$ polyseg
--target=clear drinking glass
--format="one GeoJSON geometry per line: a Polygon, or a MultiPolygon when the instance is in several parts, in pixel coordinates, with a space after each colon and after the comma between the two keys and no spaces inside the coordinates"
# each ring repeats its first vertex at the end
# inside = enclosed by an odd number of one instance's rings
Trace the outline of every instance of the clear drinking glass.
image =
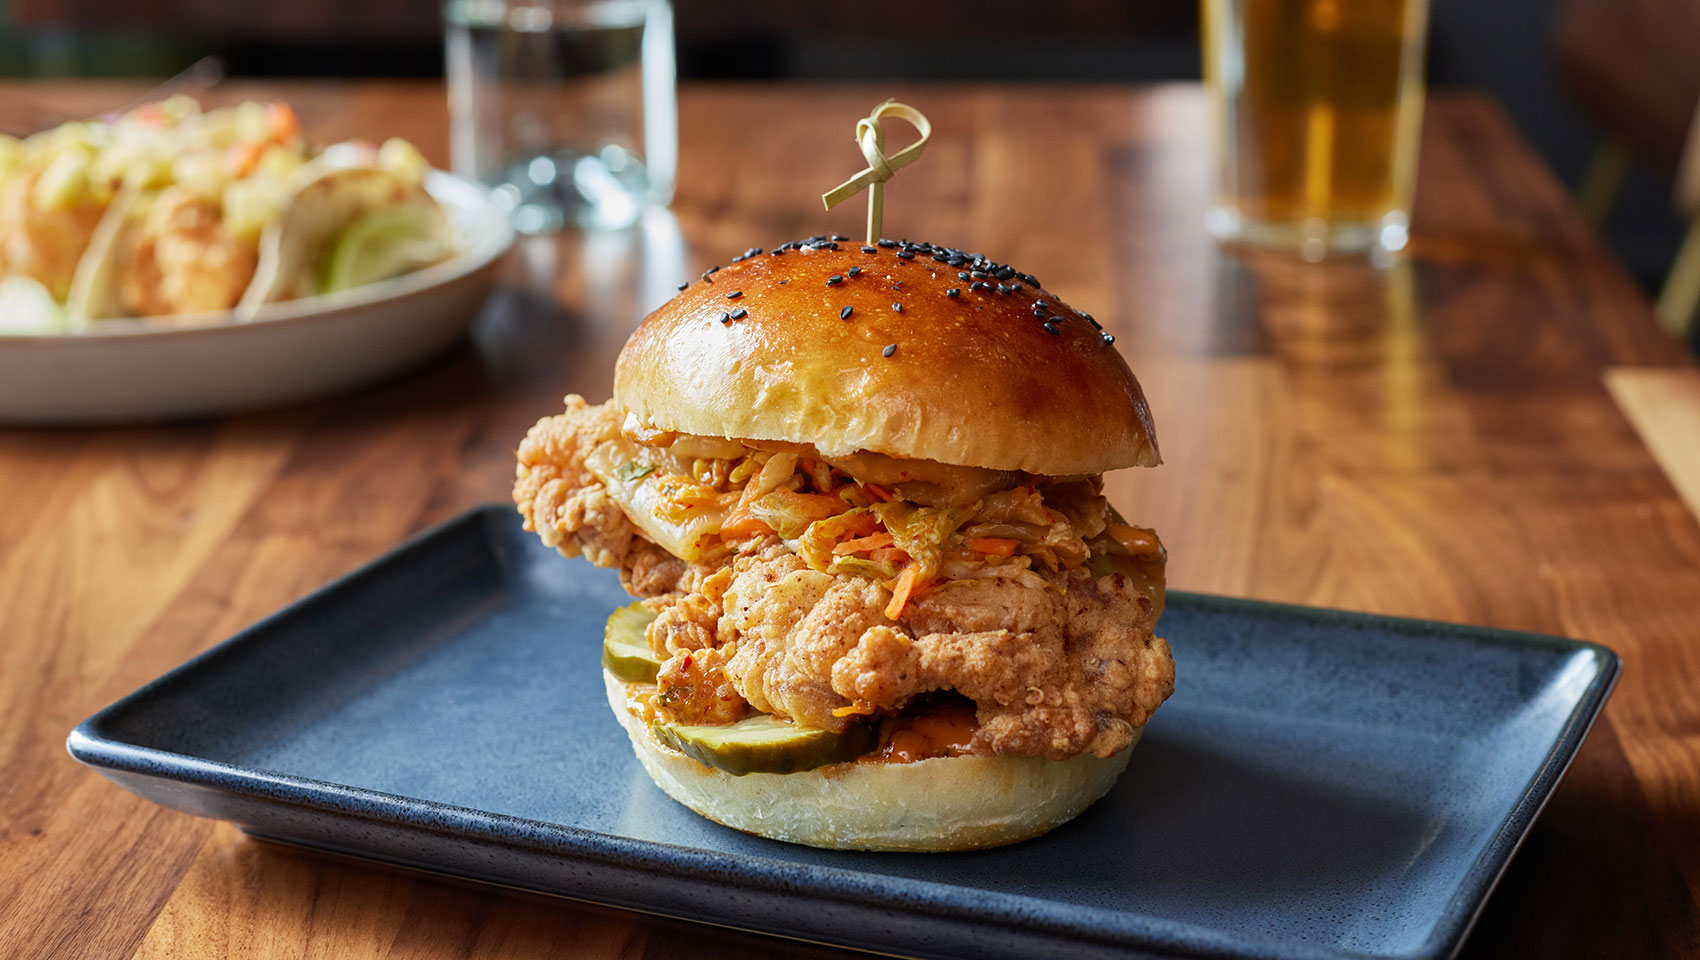
{"type": "Polygon", "coordinates": [[[667,0],[448,0],[444,8],[453,170],[492,187],[495,200],[509,211],[514,227],[522,233],[550,233],[567,226],[614,229],[635,224],[646,206],[671,201],[677,157],[677,128],[672,10],[667,0]]]}
{"type": "Polygon", "coordinates": [[[1296,250],[1313,261],[1328,254],[1401,249],[1406,243],[1423,96],[1422,56],[1427,20],[1428,0],[1203,0],[1203,56],[1214,137],[1215,199],[1206,224],[1221,239],[1296,250]]]}

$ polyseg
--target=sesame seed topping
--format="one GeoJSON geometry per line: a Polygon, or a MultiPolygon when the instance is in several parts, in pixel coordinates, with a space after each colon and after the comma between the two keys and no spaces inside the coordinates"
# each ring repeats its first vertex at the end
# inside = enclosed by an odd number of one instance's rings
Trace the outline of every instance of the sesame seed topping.
{"type": "Polygon", "coordinates": [[[848,274],[852,277],[859,276],[861,272],[861,267],[858,266],[849,268],[848,274]]]}
{"type": "Polygon", "coordinates": [[[983,292],[991,289],[989,285],[982,281],[977,281],[972,284],[970,289],[977,292],[983,292]]]}
{"type": "Polygon", "coordinates": [[[871,254],[876,253],[878,248],[870,245],[865,245],[860,248],[862,252],[871,254]]]}
{"type": "Polygon", "coordinates": [[[680,283],[677,287],[677,291],[683,291],[687,289],[689,285],[687,281],[684,283],[680,283]]]}
{"type": "Polygon", "coordinates": [[[1060,329],[1052,323],[1047,322],[1044,326],[1044,328],[1050,335],[1060,335],[1060,329]]]}
{"type": "Polygon", "coordinates": [[[736,320],[740,320],[745,318],[749,315],[747,309],[739,308],[731,313],[731,319],[736,320]]]}
{"type": "Polygon", "coordinates": [[[898,245],[896,241],[882,239],[877,241],[877,246],[881,248],[886,248],[888,249],[897,247],[898,245]]]}
{"type": "Polygon", "coordinates": [[[730,324],[732,319],[729,313],[723,312],[720,316],[720,321],[724,324],[730,324]]]}
{"type": "Polygon", "coordinates": [[[901,302],[893,302],[891,306],[893,311],[896,312],[901,313],[903,309],[901,302]]]}
{"type": "Polygon", "coordinates": [[[1103,340],[1106,344],[1113,344],[1115,341],[1115,337],[1111,334],[1107,332],[1103,332],[1101,335],[1103,340]]]}
{"type": "Polygon", "coordinates": [[[897,346],[894,342],[885,346],[882,351],[882,356],[890,358],[896,351],[897,346]]]}
{"type": "Polygon", "coordinates": [[[896,254],[899,258],[907,260],[913,260],[915,256],[914,252],[904,251],[900,251],[896,254]]]}
{"type": "Polygon", "coordinates": [[[1007,295],[1013,293],[1012,288],[1008,285],[999,283],[997,289],[999,293],[1007,295]]]}
{"type": "Polygon", "coordinates": [[[1052,316],[1047,320],[1047,324],[1054,324],[1061,323],[1064,318],[1060,316],[1052,316]]]}
{"type": "Polygon", "coordinates": [[[841,275],[834,274],[828,277],[826,281],[827,285],[836,285],[842,283],[845,278],[841,275]]]}
{"type": "Polygon", "coordinates": [[[839,315],[841,319],[849,319],[853,312],[853,307],[849,305],[845,305],[841,310],[839,315]]]}
{"type": "Polygon", "coordinates": [[[964,271],[962,272],[958,272],[957,277],[959,280],[963,280],[965,281],[970,279],[970,274],[964,271]]]}
{"type": "Polygon", "coordinates": [[[833,234],[830,239],[836,242],[845,242],[850,239],[846,236],[837,234],[833,234]]]}
{"type": "Polygon", "coordinates": [[[742,290],[729,291],[725,296],[728,299],[736,299],[742,296],[742,290]]]}
{"type": "Polygon", "coordinates": [[[951,288],[947,290],[947,296],[954,298],[959,296],[961,292],[959,288],[951,288]]]}

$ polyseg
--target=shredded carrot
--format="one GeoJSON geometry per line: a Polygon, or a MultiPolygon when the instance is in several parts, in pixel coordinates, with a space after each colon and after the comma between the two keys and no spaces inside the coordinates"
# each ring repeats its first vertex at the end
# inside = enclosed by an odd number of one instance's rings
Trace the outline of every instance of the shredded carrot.
{"type": "Polygon", "coordinates": [[[281,143],[291,142],[299,136],[300,130],[298,117],[287,104],[280,102],[273,102],[268,105],[268,118],[271,135],[274,141],[281,143]]]}
{"type": "Polygon", "coordinates": [[[880,502],[888,502],[891,498],[891,492],[881,485],[870,483],[863,483],[862,488],[871,497],[880,502]]]}
{"type": "Polygon", "coordinates": [[[257,164],[264,145],[255,141],[233,143],[226,151],[226,166],[234,174],[240,177],[245,176],[252,171],[257,164]]]}
{"type": "Polygon", "coordinates": [[[835,708],[831,713],[836,717],[844,717],[854,715],[866,715],[872,713],[876,707],[865,701],[858,700],[854,703],[845,707],[835,708]]]}
{"type": "Polygon", "coordinates": [[[833,549],[834,555],[842,555],[891,546],[894,542],[893,536],[888,532],[879,532],[871,535],[844,541],[837,544],[833,549]]]}
{"type": "Polygon", "coordinates": [[[905,607],[918,586],[919,568],[917,564],[910,564],[903,569],[893,585],[893,596],[885,611],[888,619],[897,620],[902,614],[905,607]]]}
{"type": "Polygon", "coordinates": [[[989,537],[977,537],[970,540],[968,544],[970,550],[979,553],[1000,556],[1011,556],[1018,544],[1017,540],[1012,539],[989,537]]]}
{"type": "Polygon", "coordinates": [[[720,534],[723,539],[741,539],[752,536],[764,536],[774,533],[767,523],[741,509],[731,515],[721,527],[720,534]]]}
{"type": "Polygon", "coordinates": [[[869,559],[879,563],[887,563],[900,564],[908,562],[910,558],[907,552],[897,546],[878,548],[870,552],[869,559]]]}

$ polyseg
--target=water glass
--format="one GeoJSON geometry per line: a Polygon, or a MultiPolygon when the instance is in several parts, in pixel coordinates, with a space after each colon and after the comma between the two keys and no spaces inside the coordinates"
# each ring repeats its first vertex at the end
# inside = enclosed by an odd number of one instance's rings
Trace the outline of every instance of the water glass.
{"type": "Polygon", "coordinates": [[[667,0],[448,0],[444,8],[453,170],[491,187],[495,201],[509,211],[515,229],[528,234],[551,233],[566,227],[616,230],[636,223],[647,206],[671,201],[677,157],[677,128],[672,10],[667,0]]]}

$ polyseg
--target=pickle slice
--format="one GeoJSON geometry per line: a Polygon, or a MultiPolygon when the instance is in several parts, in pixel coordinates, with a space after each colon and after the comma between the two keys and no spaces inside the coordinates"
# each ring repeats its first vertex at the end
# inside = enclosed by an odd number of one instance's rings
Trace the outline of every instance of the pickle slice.
{"type": "Polygon", "coordinates": [[[608,618],[605,629],[602,663],[615,677],[627,682],[652,682],[656,680],[661,663],[652,652],[645,637],[646,628],[656,616],[640,603],[634,603],[618,609],[608,618]]]}
{"type": "Polygon", "coordinates": [[[878,743],[877,725],[857,722],[841,732],[801,727],[764,713],[731,724],[721,725],[689,725],[658,722],[651,727],[658,739],[704,764],[738,775],[753,773],[793,773],[851,760],[874,749],[878,743]]]}

